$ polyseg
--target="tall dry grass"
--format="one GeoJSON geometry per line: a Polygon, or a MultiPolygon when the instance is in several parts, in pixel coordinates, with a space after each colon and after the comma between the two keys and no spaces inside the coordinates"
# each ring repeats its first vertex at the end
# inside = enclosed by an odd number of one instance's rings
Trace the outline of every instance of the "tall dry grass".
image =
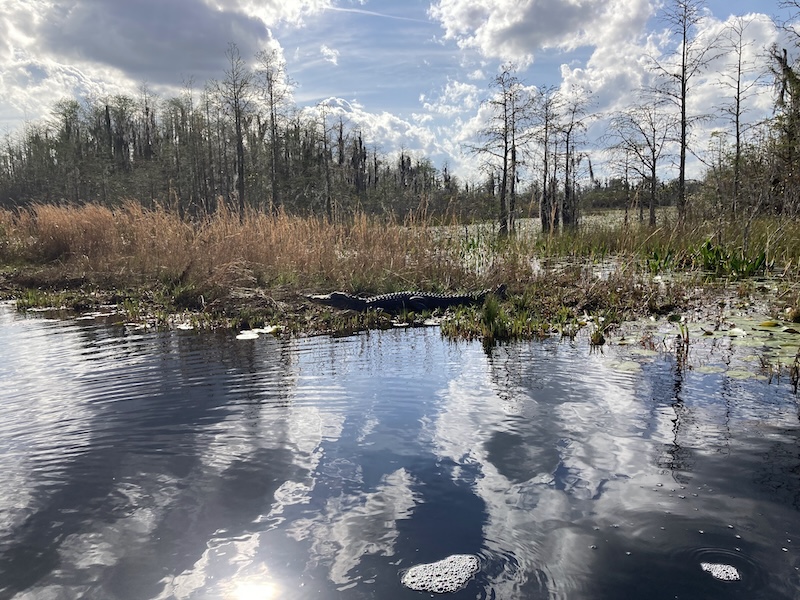
{"type": "MultiPolygon", "coordinates": [[[[695,249],[712,237],[734,248],[742,236],[734,224],[722,231],[717,224],[698,223],[679,231],[667,225],[653,230],[637,223],[584,226],[581,230],[547,237],[526,231],[504,241],[478,228],[434,225],[424,220],[384,221],[361,213],[346,223],[333,223],[323,218],[252,212],[239,219],[239,215],[224,208],[204,220],[188,222],[165,210],[147,210],[133,201],[114,209],[94,205],[76,206],[33,205],[15,212],[0,210],[0,264],[52,265],[60,276],[102,280],[105,284],[126,285],[155,281],[209,288],[286,286],[298,290],[345,289],[357,292],[379,292],[408,288],[450,290],[487,287],[501,283],[530,283],[537,275],[534,258],[567,257],[597,259],[610,255],[626,257],[643,264],[654,256],[661,257],[664,267],[691,268],[695,249]]],[[[749,245],[753,252],[765,249],[778,270],[786,265],[800,276],[800,228],[774,219],[756,220],[749,229],[749,245]]]]}
{"type": "Polygon", "coordinates": [[[4,232],[0,258],[4,263],[55,264],[67,274],[110,279],[120,284],[153,280],[209,286],[289,285],[301,288],[331,286],[363,291],[387,290],[410,286],[427,288],[470,285],[474,282],[455,253],[436,240],[434,229],[423,223],[382,221],[360,214],[347,224],[331,223],[325,219],[293,216],[283,213],[273,215],[251,212],[240,220],[239,215],[224,209],[205,220],[189,223],[164,210],[146,210],[133,201],[113,210],[95,205],[73,206],[34,205],[15,213],[0,210],[0,225],[4,232]]]}

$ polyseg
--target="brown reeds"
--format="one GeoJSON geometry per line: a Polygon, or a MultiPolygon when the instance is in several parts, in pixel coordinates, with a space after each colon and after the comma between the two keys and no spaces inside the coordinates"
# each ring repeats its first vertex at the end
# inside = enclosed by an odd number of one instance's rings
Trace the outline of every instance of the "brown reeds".
{"type": "MultiPolygon", "coordinates": [[[[78,277],[118,286],[145,284],[155,281],[204,289],[229,289],[235,287],[286,287],[296,291],[342,289],[366,294],[402,289],[461,290],[505,283],[522,287],[531,284],[542,272],[534,265],[538,258],[569,257],[592,261],[616,256],[622,265],[637,261],[653,269],[692,268],[699,246],[712,235],[702,223],[679,231],[670,227],[651,229],[646,226],[598,223],[550,237],[526,231],[504,241],[478,228],[439,226],[423,220],[387,221],[361,213],[346,222],[332,222],[325,218],[249,212],[243,218],[224,207],[212,216],[189,222],[164,209],[147,210],[134,200],[113,209],[97,205],[67,206],[36,204],[15,212],[0,210],[0,264],[51,267],[63,278],[78,277]]],[[[800,236],[796,227],[776,227],[775,221],[755,222],[750,231],[750,248],[763,248],[776,269],[795,271],[800,260],[800,236]]],[[[736,240],[734,229],[717,233],[717,239],[729,240],[734,248],[736,240]]]]}
{"type": "Polygon", "coordinates": [[[164,210],[146,210],[134,201],[113,210],[95,205],[73,206],[34,205],[14,213],[0,210],[0,225],[3,229],[3,263],[56,264],[67,275],[98,276],[124,284],[159,279],[165,281],[217,286],[289,285],[300,288],[330,286],[361,291],[383,291],[407,286],[433,288],[452,282],[468,283],[470,279],[457,258],[436,240],[432,227],[413,223],[384,222],[362,214],[345,223],[332,223],[323,218],[249,212],[244,219],[225,209],[203,220],[189,223],[164,210]]]}

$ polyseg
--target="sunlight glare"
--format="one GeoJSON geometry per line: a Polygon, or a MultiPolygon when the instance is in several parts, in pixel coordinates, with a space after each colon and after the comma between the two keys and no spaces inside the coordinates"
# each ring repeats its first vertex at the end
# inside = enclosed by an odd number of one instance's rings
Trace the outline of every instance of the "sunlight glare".
{"type": "Polygon", "coordinates": [[[238,584],[235,589],[234,600],[270,600],[278,597],[279,589],[277,585],[271,582],[255,583],[250,582],[238,584]]]}

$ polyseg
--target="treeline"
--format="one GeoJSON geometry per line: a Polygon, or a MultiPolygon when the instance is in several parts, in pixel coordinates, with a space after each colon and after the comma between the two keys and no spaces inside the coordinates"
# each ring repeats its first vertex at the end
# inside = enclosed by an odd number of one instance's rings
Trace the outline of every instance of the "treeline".
{"type": "MultiPolygon", "coordinates": [[[[730,18],[723,31],[711,37],[701,34],[703,0],[667,0],[662,7],[678,53],[644,58],[651,68],[642,89],[632,91],[628,105],[610,114],[595,114],[589,90],[529,86],[517,77],[514,65],[503,65],[491,84],[484,105],[485,122],[468,149],[480,158],[486,178],[478,184],[462,182],[445,167],[437,170],[428,158],[406,152],[384,155],[334,101],[302,109],[293,103],[292,86],[278,52],[262,52],[248,65],[233,43],[228,49],[224,77],[170,98],[156,98],[143,86],[138,95],[59,101],[49,119],[29,124],[0,146],[0,207],[13,207],[31,202],[117,204],[130,199],[192,217],[216,213],[221,203],[243,215],[248,210],[322,216],[339,221],[357,213],[405,217],[410,214],[446,219],[496,219],[500,235],[514,232],[516,218],[538,216],[546,232],[577,226],[585,207],[622,207],[655,227],[657,207],[674,204],[679,224],[691,219],[728,219],[748,224],[764,214],[793,218],[800,212],[800,63],[778,46],[753,58],[747,32],[755,16],[730,18]],[[769,79],[775,84],[774,110],[768,115],[750,115],[746,109],[769,79]],[[716,115],[693,113],[694,97],[713,84],[720,90],[716,115]],[[706,170],[700,181],[687,178],[686,157],[703,161],[706,170]],[[602,149],[586,143],[587,129],[603,122],[602,149]],[[713,120],[719,125],[708,139],[696,135],[713,120]],[[606,178],[596,178],[592,163],[601,159],[606,178]]],[[[800,35],[789,25],[784,28],[800,47],[800,35]]],[[[786,0],[787,5],[800,11],[799,0],[786,0]]]]}
{"type": "MultiPolygon", "coordinates": [[[[520,180],[528,181],[538,203],[542,229],[546,232],[578,226],[581,209],[587,206],[623,206],[647,220],[651,227],[656,225],[656,206],[674,205],[678,226],[694,219],[740,221],[746,229],[758,215],[779,215],[790,220],[800,212],[800,63],[779,47],[756,53],[750,32],[758,16],[730,17],[723,26],[706,27],[705,0],[667,0],[659,7],[671,51],[640,57],[647,67],[640,88],[631,91],[626,107],[602,114],[591,111],[591,91],[577,87],[535,88],[518,79],[514,64],[505,64],[490,84],[494,91],[485,102],[487,116],[477,142],[469,148],[482,158],[497,185],[499,233],[513,233],[519,205],[517,195],[520,180]],[[777,89],[773,114],[750,115],[748,109],[770,78],[777,89]],[[585,131],[599,122],[604,132],[599,136],[602,148],[588,146],[585,131]],[[699,181],[687,177],[688,159],[702,161],[706,171],[699,181]],[[700,113],[695,98],[706,94],[714,87],[716,104],[700,113]],[[596,179],[591,162],[602,156],[606,180],[596,179]],[[677,176],[667,181],[663,175],[668,172],[677,176]]],[[[797,12],[787,24],[776,23],[800,48],[800,35],[795,25],[800,19],[800,0],[783,0],[780,4],[797,12]]]]}
{"type": "Polygon", "coordinates": [[[412,213],[464,219],[485,218],[491,214],[491,191],[463,186],[444,169],[438,171],[428,159],[405,152],[390,158],[366,143],[358,127],[349,123],[340,107],[326,103],[304,111],[292,103],[290,84],[276,53],[258,54],[255,68],[248,67],[233,44],[226,53],[230,63],[223,80],[210,82],[199,92],[188,88],[178,98],[158,99],[143,86],[138,97],[124,95],[81,101],[64,99],[54,107],[51,119],[29,124],[14,137],[8,137],[0,153],[0,206],[13,207],[33,201],[51,203],[96,203],[110,207],[132,198],[152,207],[156,205],[188,217],[214,213],[223,202],[233,209],[322,215],[338,220],[356,212],[402,216],[412,213]]]}

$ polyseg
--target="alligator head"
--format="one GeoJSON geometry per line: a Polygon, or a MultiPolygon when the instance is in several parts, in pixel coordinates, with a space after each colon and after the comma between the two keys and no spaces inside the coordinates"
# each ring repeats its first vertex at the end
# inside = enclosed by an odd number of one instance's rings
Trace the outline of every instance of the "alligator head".
{"type": "Polygon", "coordinates": [[[316,295],[307,295],[306,298],[312,301],[341,309],[346,309],[358,311],[362,311],[366,310],[366,300],[340,291],[335,291],[328,294],[316,295]]]}

